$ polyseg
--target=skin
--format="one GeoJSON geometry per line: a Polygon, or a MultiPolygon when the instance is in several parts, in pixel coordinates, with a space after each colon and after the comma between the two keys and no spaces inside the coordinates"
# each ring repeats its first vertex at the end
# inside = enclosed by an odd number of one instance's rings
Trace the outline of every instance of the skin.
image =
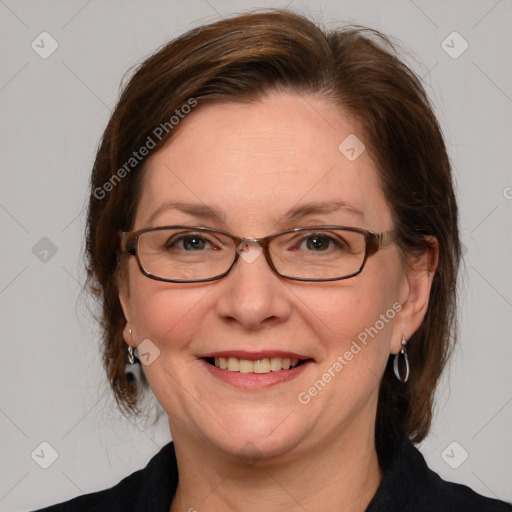
{"type": "MultiPolygon", "coordinates": [[[[363,511],[372,498],[382,477],[374,444],[374,427],[379,385],[389,355],[399,352],[402,335],[409,339],[424,319],[437,258],[434,253],[425,253],[408,268],[402,264],[397,246],[393,243],[370,257],[361,275],[332,283],[308,283],[286,280],[274,274],[262,256],[250,263],[240,259],[227,277],[215,282],[191,284],[164,283],[146,278],[138,269],[135,258],[130,256],[119,294],[126,320],[125,341],[134,347],[148,338],[160,349],[160,355],[144,370],[154,394],[166,412],[176,450],[180,479],[170,512],[193,510],[201,511],[324,510],[363,511]],[[315,363],[291,381],[260,390],[240,390],[213,377],[197,358],[211,351],[235,349],[292,351],[312,357],[315,363]],[[402,305],[401,311],[305,406],[297,400],[350,346],[359,333],[376,322],[396,301],[402,305]]],[[[226,230],[239,236],[260,237],[292,227],[325,224],[352,226],[380,232],[392,229],[391,211],[380,187],[374,165],[367,151],[351,163],[337,147],[352,132],[365,141],[354,121],[322,97],[273,92],[254,104],[212,103],[200,106],[181,123],[170,143],[149,158],[134,228],[174,224],[199,225],[226,230]],[[279,221],[288,210],[307,203],[340,199],[362,210],[363,216],[340,210],[325,214],[310,215],[292,224],[279,221]],[[168,200],[206,204],[222,210],[222,219],[207,219],[175,210],[165,210],[150,220],[155,211],[168,200]]]]}

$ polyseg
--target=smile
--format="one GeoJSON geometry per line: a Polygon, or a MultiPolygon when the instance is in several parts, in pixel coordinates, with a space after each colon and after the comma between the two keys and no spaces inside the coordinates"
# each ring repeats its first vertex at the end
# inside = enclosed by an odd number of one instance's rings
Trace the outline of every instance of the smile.
{"type": "MultiPolygon", "coordinates": [[[[296,358],[282,358],[280,357],[264,358],[256,360],[242,359],[235,357],[230,357],[228,358],[222,357],[213,358],[213,364],[218,368],[233,372],[248,373],[255,373],[260,374],[292,369],[299,365],[299,363],[304,362],[296,358]]],[[[209,361],[211,365],[211,360],[209,361]]]]}
{"type": "Polygon", "coordinates": [[[259,389],[293,380],[314,363],[313,359],[303,355],[281,351],[266,351],[256,353],[236,350],[212,353],[200,357],[205,368],[215,378],[240,389],[253,390],[259,389]]]}

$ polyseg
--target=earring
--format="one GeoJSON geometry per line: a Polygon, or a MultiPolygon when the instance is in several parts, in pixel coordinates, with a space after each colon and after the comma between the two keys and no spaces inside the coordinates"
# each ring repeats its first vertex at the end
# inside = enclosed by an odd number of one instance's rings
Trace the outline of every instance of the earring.
{"type": "Polygon", "coordinates": [[[407,340],[403,334],[401,342],[402,347],[400,351],[395,356],[393,366],[394,372],[396,377],[399,381],[404,383],[408,381],[409,375],[409,364],[407,352],[407,340]],[[399,360],[400,355],[403,355],[405,361],[405,365],[406,371],[404,379],[401,377],[398,366],[399,360]]]}
{"type": "Polygon", "coordinates": [[[133,349],[131,346],[128,346],[128,362],[131,366],[132,365],[136,362],[135,361],[133,349]]]}
{"type": "MultiPolygon", "coordinates": [[[[139,372],[140,374],[140,368],[134,354],[134,350],[132,346],[128,344],[127,355],[127,360],[125,366],[125,374],[128,380],[131,381],[140,377],[139,372]]],[[[128,332],[131,337],[132,329],[129,329],[128,332]]]]}

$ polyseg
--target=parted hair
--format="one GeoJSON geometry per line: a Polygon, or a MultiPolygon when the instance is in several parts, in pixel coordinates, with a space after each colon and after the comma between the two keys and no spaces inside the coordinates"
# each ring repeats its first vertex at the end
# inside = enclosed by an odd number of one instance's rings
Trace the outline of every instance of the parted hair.
{"type": "Polygon", "coordinates": [[[175,131],[171,118],[183,112],[183,106],[219,101],[254,102],[275,89],[323,97],[355,118],[361,128],[365,144],[375,163],[382,189],[390,207],[400,253],[405,262],[431,248],[429,237],[436,237],[439,249],[438,265],[433,280],[428,309],[422,324],[409,340],[408,349],[411,371],[408,383],[401,383],[394,376],[391,355],[380,385],[376,425],[376,445],[379,456],[383,458],[389,438],[407,437],[414,442],[420,442],[428,432],[432,421],[435,389],[456,340],[456,281],[461,254],[457,209],[450,164],[440,127],[421,81],[401,59],[394,43],[378,31],[363,27],[346,26],[328,30],[300,15],[286,10],[274,9],[243,14],[192,29],[163,46],[131,72],[101,139],[92,171],[86,233],[87,284],[99,301],[101,314],[103,361],[109,383],[120,407],[126,414],[138,414],[143,387],[125,374],[126,348],[122,332],[125,322],[119,299],[119,273],[123,263],[118,254],[117,231],[132,229],[147,158],[170,140],[175,131]],[[147,156],[133,155],[143,146],[149,147],[149,137],[156,146],[147,156]]]}

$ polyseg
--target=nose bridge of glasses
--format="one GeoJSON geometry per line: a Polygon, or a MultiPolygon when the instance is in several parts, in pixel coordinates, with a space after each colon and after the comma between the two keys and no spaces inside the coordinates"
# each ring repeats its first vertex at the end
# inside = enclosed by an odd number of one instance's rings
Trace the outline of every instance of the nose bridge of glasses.
{"type": "Polygon", "coordinates": [[[240,238],[240,244],[237,246],[235,262],[239,257],[247,263],[252,263],[262,256],[271,271],[279,275],[284,276],[277,269],[270,253],[270,243],[278,237],[275,235],[265,236],[267,237],[258,238],[248,237],[240,238]]]}
{"type": "Polygon", "coordinates": [[[262,239],[259,239],[251,237],[243,237],[241,243],[246,243],[254,245],[260,245],[260,240],[262,239]]]}
{"type": "Polygon", "coordinates": [[[244,248],[247,246],[251,246],[256,248],[260,247],[259,248],[265,252],[270,242],[275,236],[270,237],[265,237],[261,238],[249,237],[237,238],[238,245],[237,246],[237,252],[240,248],[244,248]]]}
{"type": "Polygon", "coordinates": [[[246,237],[241,240],[236,249],[236,251],[241,258],[248,263],[251,263],[257,259],[261,254],[264,250],[264,246],[261,243],[261,239],[258,239],[250,237],[246,237]]]}

